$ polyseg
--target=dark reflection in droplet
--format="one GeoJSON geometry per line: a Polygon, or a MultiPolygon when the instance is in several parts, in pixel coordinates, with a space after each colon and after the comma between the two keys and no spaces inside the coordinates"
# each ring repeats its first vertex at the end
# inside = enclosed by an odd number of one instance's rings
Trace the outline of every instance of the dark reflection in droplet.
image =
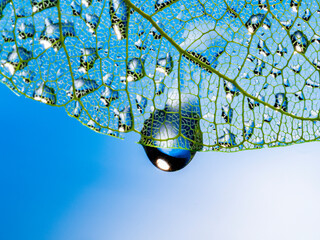
{"type": "Polygon", "coordinates": [[[190,163],[196,152],[182,149],[170,149],[151,147],[147,146],[143,146],[144,149],[148,157],[152,164],[161,170],[169,172],[177,171],[180,170],[190,163]]]}
{"type": "Polygon", "coordinates": [[[190,98],[181,94],[181,103],[175,105],[175,101],[170,102],[171,104],[167,104],[164,110],[160,110],[156,109],[144,123],[144,126],[141,132],[141,138],[140,142],[143,146],[150,161],[158,168],[164,171],[176,171],[185,167],[192,159],[197,151],[202,150],[202,133],[200,129],[200,108],[198,99],[194,98],[190,98]]]}

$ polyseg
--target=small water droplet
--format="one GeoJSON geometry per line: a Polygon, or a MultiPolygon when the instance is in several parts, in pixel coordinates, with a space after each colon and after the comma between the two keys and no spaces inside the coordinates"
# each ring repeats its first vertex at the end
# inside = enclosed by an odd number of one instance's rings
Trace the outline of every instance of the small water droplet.
{"type": "Polygon", "coordinates": [[[309,44],[308,41],[307,37],[300,31],[295,31],[291,36],[291,40],[294,48],[296,52],[301,53],[305,53],[307,50],[309,44]]]}
{"type": "Polygon", "coordinates": [[[128,17],[129,13],[127,4],[126,4],[125,0],[110,0],[110,15],[112,27],[118,40],[121,40],[126,38],[126,34],[128,25],[128,17]]]}

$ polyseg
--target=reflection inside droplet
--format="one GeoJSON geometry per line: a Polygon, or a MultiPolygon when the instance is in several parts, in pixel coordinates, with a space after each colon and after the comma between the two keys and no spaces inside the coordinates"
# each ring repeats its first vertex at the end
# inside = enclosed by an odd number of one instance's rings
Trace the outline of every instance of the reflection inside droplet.
{"type": "Polygon", "coordinates": [[[188,165],[194,156],[196,152],[184,149],[172,149],[151,147],[147,146],[143,146],[146,153],[149,159],[154,166],[163,171],[170,172],[176,171],[180,170],[188,165]]]}
{"type": "Polygon", "coordinates": [[[158,159],[156,162],[156,164],[158,167],[159,168],[162,170],[167,171],[170,169],[170,165],[164,160],[162,159],[158,159]]]}

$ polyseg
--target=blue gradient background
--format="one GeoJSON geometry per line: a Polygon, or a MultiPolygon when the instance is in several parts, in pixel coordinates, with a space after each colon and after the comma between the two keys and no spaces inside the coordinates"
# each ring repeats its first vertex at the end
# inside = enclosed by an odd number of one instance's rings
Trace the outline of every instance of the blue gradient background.
{"type": "Polygon", "coordinates": [[[285,148],[267,149],[230,154],[214,153],[199,153],[188,167],[182,171],[174,173],[165,173],[158,170],[149,163],[141,147],[135,143],[139,137],[129,134],[124,141],[95,133],[72,118],[68,117],[64,110],[52,107],[15,95],[2,84],[0,90],[1,110],[0,167],[0,239],[11,240],[162,240],[192,240],[196,239],[207,240],[278,240],[320,240],[320,174],[319,143],[303,144],[285,148]]]}

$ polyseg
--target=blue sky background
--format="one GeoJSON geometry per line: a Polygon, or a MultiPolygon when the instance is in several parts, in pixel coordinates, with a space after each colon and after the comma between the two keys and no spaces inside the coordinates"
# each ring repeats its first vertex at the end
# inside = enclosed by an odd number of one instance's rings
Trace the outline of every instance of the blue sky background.
{"type": "Polygon", "coordinates": [[[199,153],[188,167],[182,171],[174,173],[164,173],[153,167],[138,144],[138,136],[128,135],[125,141],[98,134],[83,126],[73,118],[68,117],[64,110],[52,107],[15,95],[2,84],[0,90],[1,110],[0,167],[0,239],[13,240],[136,240],[174,240],[178,239],[191,240],[197,239],[206,240],[271,240],[283,239],[298,240],[320,240],[320,204],[320,152],[319,143],[303,144],[285,148],[256,150],[230,154],[214,153],[199,153]]]}

